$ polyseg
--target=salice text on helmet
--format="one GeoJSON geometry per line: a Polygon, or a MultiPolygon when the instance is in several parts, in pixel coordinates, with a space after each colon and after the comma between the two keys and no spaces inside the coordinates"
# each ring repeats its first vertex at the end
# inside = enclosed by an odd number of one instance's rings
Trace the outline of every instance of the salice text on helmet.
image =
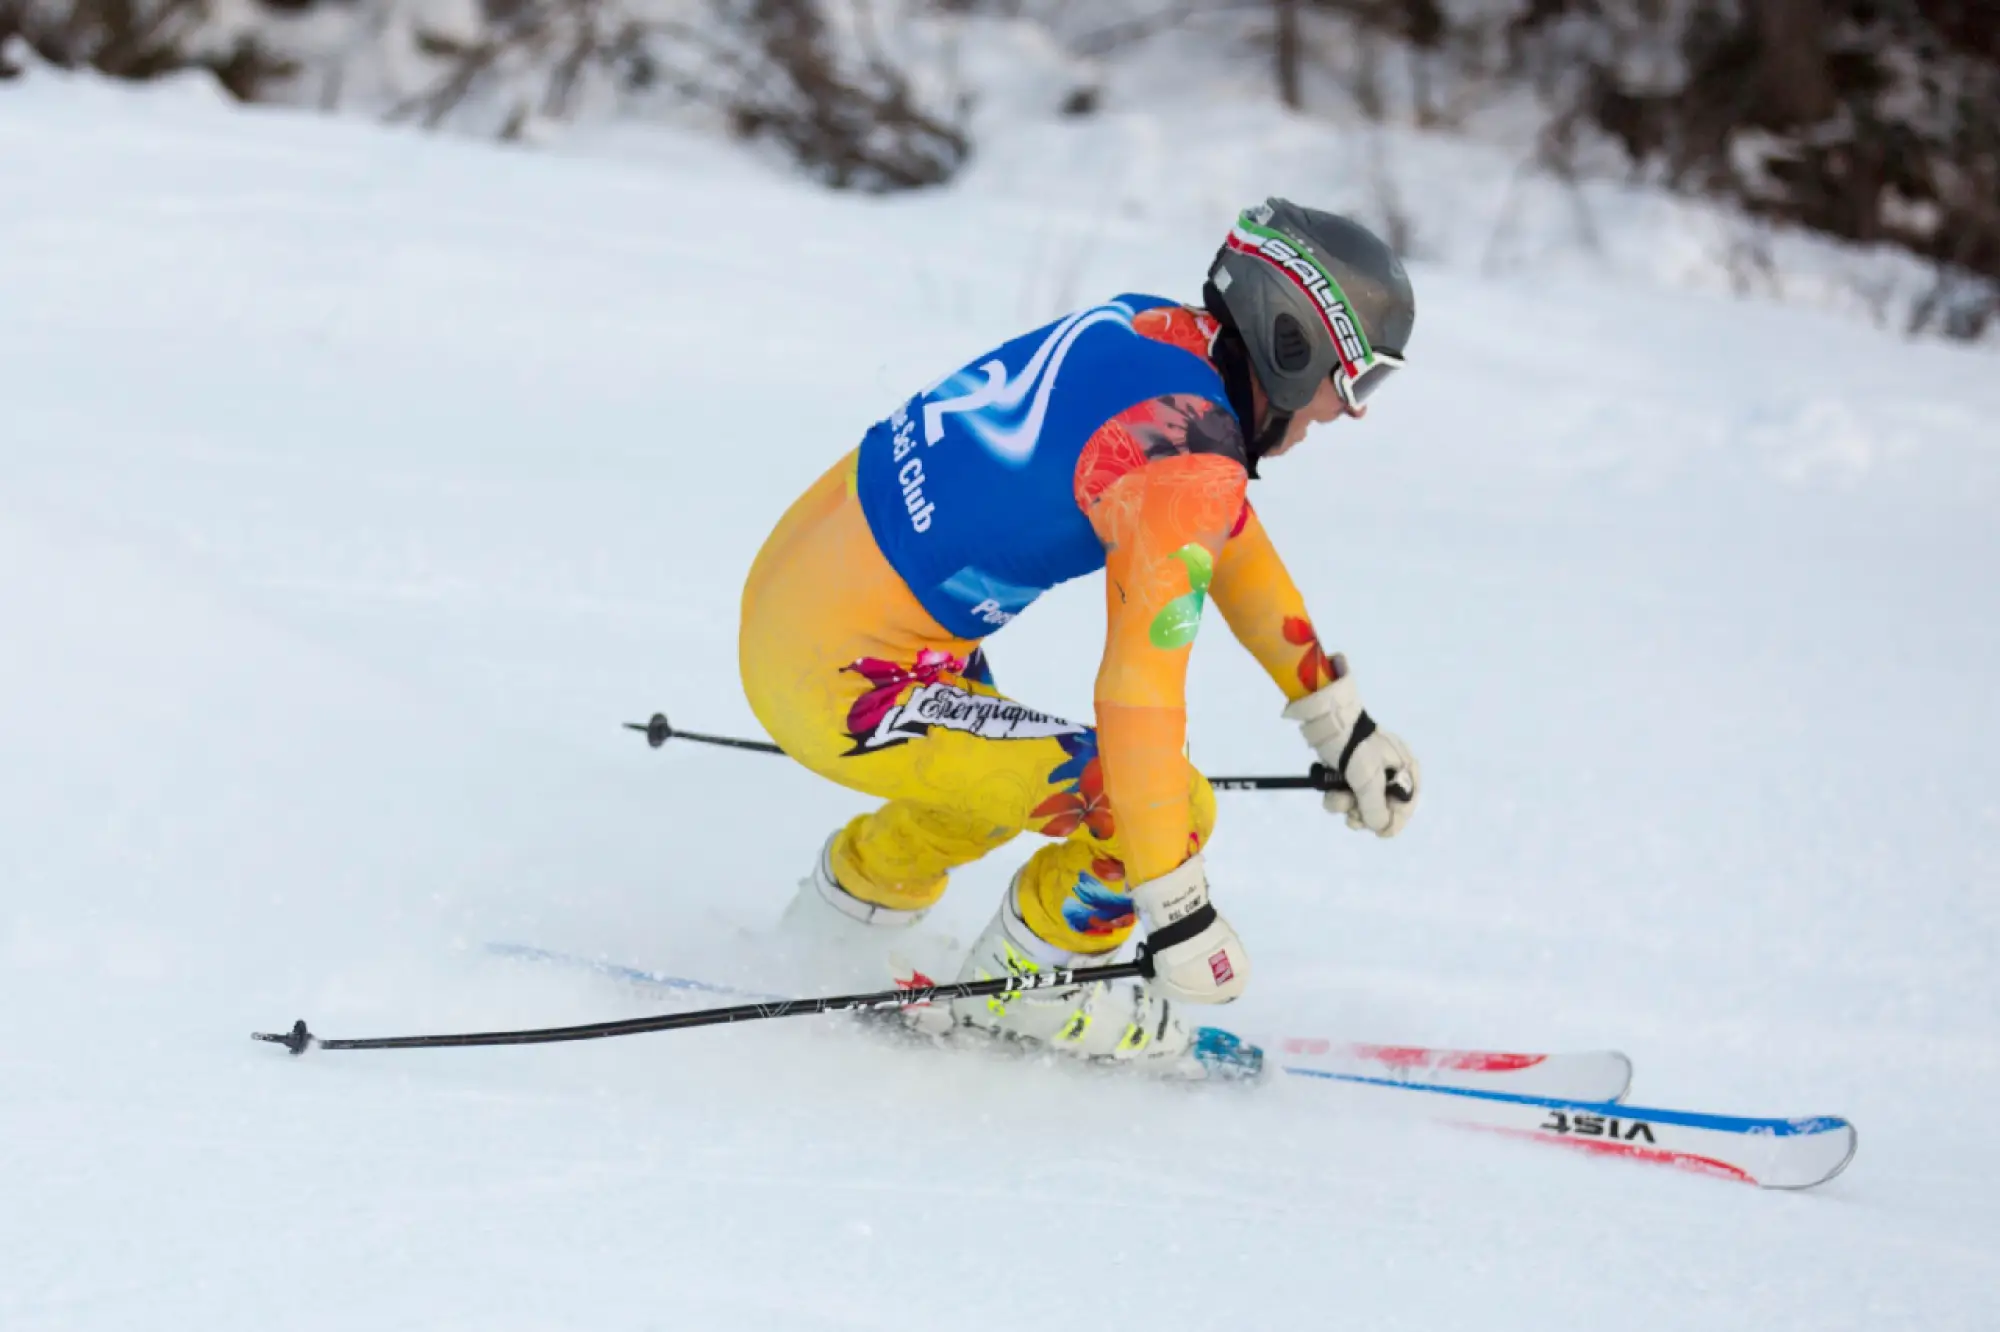
{"type": "Polygon", "coordinates": [[[1367,346],[1353,322],[1343,295],[1319,265],[1282,239],[1275,237],[1259,237],[1259,253],[1293,275],[1313,298],[1330,330],[1338,341],[1343,360],[1350,366],[1362,365],[1368,358],[1367,346]]]}

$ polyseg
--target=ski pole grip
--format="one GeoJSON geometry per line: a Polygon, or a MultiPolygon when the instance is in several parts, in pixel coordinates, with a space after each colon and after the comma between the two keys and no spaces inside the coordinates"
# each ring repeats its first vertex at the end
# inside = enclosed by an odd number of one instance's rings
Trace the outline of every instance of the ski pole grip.
{"type": "Polygon", "coordinates": [[[318,1043],[318,1039],[309,1030],[304,1019],[298,1019],[289,1031],[282,1033],[252,1033],[252,1039],[283,1045],[294,1057],[300,1055],[313,1045],[318,1043]]]}

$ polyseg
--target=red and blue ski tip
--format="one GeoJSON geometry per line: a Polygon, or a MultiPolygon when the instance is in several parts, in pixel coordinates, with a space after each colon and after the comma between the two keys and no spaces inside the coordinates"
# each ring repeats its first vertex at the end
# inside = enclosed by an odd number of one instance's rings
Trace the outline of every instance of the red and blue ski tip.
{"type": "Polygon", "coordinates": [[[1420,1106],[1425,1116],[1463,1127],[1773,1188],[1802,1189],[1825,1183],[1847,1167],[1859,1143],[1854,1125],[1840,1117],[1760,1118],[1636,1106],[1613,1100],[1589,1101],[1439,1085],[1284,1064],[1286,1074],[1337,1084],[1364,1098],[1384,1098],[1400,1112],[1420,1106]]]}

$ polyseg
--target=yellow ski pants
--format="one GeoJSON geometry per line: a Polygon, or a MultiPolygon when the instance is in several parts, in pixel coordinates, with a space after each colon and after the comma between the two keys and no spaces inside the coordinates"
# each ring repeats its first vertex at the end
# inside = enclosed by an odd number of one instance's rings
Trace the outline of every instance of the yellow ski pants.
{"type": "MultiPolygon", "coordinates": [[[[833,842],[832,867],[842,887],[864,902],[901,909],[927,908],[944,894],[951,868],[972,862],[1027,830],[1058,840],[1035,851],[1017,880],[1021,916],[1040,939],[1072,953],[1107,953],[1123,943],[1136,921],[1119,849],[1116,815],[1104,798],[1093,730],[1017,704],[995,689],[978,643],[952,636],[927,613],[878,551],[852,487],[856,455],[850,454],[816,482],[786,513],[754,562],[744,592],[739,646],[742,681],[757,719],[788,755],[823,776],[888,803],[847,823],[833,842]]],[[[1186,772],[1195,845],[1206,844],[1215,823],[1215,801],[1208,783],[1190,766],[1186,772]]]]}

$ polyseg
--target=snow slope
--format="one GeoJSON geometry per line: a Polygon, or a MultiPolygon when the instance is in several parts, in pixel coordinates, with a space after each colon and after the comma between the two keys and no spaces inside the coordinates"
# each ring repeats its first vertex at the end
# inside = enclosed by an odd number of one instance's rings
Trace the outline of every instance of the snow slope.
{"type": "MultiPolygon", "coordinates": [[[[287,1057],[243,1037],[303,1015],[329,1036],[534,1024],[643,1012],[656,999],[479,955],[504,938],[772,984],[765,932],[827,828],[861,802],[769,757],[643,746],[616,724],[663,706],[684,726],[750,731],[732,660],[739,577],[780,508],[894,400],[1048,309],[1049,206],[967,190],[893,203],[832,199],[711,156],[662,174],[36,77],[0,99],[0,1196],[0,1328],[16,1329],[976,1328],[1025,1317],[1067,1325],[1722,1329],[1990,1327],[2000,1150],[1985,1122],[2000,1087],[2000,701],[1998,376],[1989,354],[1903,344],[1803,311],[1568,278],[1492,282],[1421,264],[1418,364],[1363,425],[1330,428],[1259,487],[1259,506],[1378,714],[1424,757],[1426,807],[1394,844],[1348,835],[1302,797],[1229,795],[1211,861],[1219,895],[1258,955],[1258,985],[1227,1017],[1238,1029],[1525,1047],[1620,1044],[1638,1060],[1637,1097],[1722,1111],[1849,1114],[1863,1130],[1855,1167],[1818,1193],[1782,1196],[1339,1112],[1310,1085],[1250,1096],[1179,1093],[1054,1067],[882,1048],[815,1020],[541,1049],[287,1057]]],[[[1305,758],[1248,657],[1212,626],[1192,680],[1193,753],[1213,771],[1291,771],[1305,758]]],[[[1099,594],[1090,582],[1060,590],[993,645],[1003,684],[1041,707],[1087,711],[1099,594]]],[[[1178,228],[1120,217],[1065,261],[1079,299],[1145,286],[1190,292],[1208,252],[1178,228]]],[[[982,923],[1013,861],[966,871],[938,916],[962,935],[982,923]]]]}

